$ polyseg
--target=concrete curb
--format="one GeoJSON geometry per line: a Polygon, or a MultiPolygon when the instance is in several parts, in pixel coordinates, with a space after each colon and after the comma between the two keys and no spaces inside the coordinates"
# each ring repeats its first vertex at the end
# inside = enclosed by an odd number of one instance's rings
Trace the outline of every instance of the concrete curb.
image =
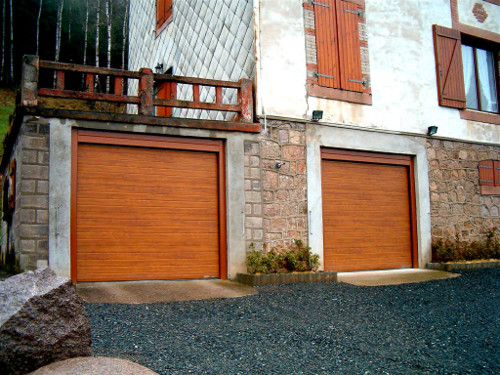
{"type": "Polygon", "coordinates": [[[490,261],[486,262],[462,263],[433,263],[431,262],[427,263],[427,268],[433,270],[449,271],[460,270],[480,269],[487,268],[496,268],[500,267],[500,261],[490,261]]]}
{"type": "Polygon", "coordinates": [[[287,273],[265,274],[258,274],[238,273],[236,276],[236,281],[240,283],[255,286],[260,286],[270,284],[282,284],[299,283],[324,282],[337,281],[337,272],[305,272],[303,273],[287,273]]]}

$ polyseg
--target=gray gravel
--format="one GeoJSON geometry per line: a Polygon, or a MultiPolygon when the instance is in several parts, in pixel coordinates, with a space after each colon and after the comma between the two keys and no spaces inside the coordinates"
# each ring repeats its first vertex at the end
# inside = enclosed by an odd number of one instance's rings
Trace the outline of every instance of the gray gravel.
{"type": "Polygon", "coordinates": [[[359,287],[338,283],[297,284],[259,287],[259,295],[233,299],[148,304],[142,305],[86,304],[91,323],[94,355],[119,357],[132,360],[162,374],[500,374],[500,268],[463,272],[463,277],[422,283],[379,287],[359,287]]]}

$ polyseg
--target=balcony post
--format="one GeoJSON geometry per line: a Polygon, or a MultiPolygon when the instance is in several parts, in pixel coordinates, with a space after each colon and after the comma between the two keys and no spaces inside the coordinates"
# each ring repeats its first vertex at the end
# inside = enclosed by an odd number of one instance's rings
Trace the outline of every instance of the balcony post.
{"type": "Polygon", "coordinates": [[[139,83],[139,93],[140,101],[139,110],[139,114],[144,115],[152,116],[154,107],[153,105],[154,87],[154,78],[152,70],[148,68],[141,68],[139,72],[141,76],[139,83]]]}
{"type": "Polygon", "coordinates": [[[20,98],[22,106],[38,106],[38,99],[37,101],[38,94],[38,88],[39,66],[39,57],[34,55],[23,55],[23,61],[21,79],[21,98],[20,98]]]}
{"type": "Polygon", "coordinates": [[[253,123],[253,88],[252,81],[248,79],[242,79],[238,82],[240,83],[239,102],[241,109],[241,122],[253,123]]]}

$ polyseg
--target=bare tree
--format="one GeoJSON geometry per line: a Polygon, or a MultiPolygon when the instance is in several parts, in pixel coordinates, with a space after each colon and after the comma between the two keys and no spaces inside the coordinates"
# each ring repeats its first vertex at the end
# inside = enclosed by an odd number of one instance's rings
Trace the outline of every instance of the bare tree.
{"type": "MultiPolygon", "coordinates": [[[[110,0],[106,0],[105,7],[106,18],[107,34],[107,67],[110,68],[111,66],[111,54],[112,40],[111,36],[112,26],[112,9],[111,2],[110,0]]],[[[110,91],[110,78],[111,77],[107,76],[106,81],[106,92],[109,93],[110,91]]]]}
{"type": "Polygon", "coordinates": [[[123,23],[122,34],[122,55],[121,68],[125,70],[125,56],[127,43],[128,27],[129,8],[129,4],[130,0],[125,0],[125,11],[123,23]]]}
{"type": "Polygon", "coordinates": [[[55,61],[59,61],[60,55],[61,44],[62,24],[62,19],[64,4],[64,0],[59,0],[57,11],[56,33],[55,55],[55,61]]]}
{"type": "Polygon", "coordinates": [[[83,64],[86,65],[87,63],[87,52],[88,36],[89,16],[89,0],[86,0],[86,18],[85,22],[84,39],[84,43],[83,60],[83,64]]]}
{"type": "MultiPolygon", "coordinates": [[[[55,55],[55,61],[58,62],[60,58],[61,41],[62,27],[62,19],[64,4],[64,0],[59,0],[59,2],[57,10],[56,33],[55,55]]],[[[54,87],[56,86],[57,76],[56,72],[54,70],[54,78],[53,76],[54,87]]]]}
{"type": "Polygon", "coordinates": [[[40,25],[40,21],[42,9],[43,0],[40,0],[39,3],[39,9],[37,19],[37,24],[36,43],[36,54],[38,57],[39,53],[39,39],[40,25]]]}
{"type": "Polygon", "coordinates": [[[95,66],[99,66],[99,37],[100,17],[100,0],[97,0],[96,20],[96,30],[95,49],[95,66]]]}
{"type": "Polygon", "coordinates": [[[11,83],[14,81],[13,74],[14,68],[13,57],[14,53],[13,52],[13,45],[14,45],[13,41],[14,37],[13,18],[13,2],[14,1],[10,0],[10,50],[10,66],[8,78],[8,82],[11,83]]]}
{"type": "Polygon", "coordinates": [[[8,0],[3,0],[2,5],[2,48],[1,52],[2,56],[1,62],[0,77],[0,81],[4,82],[5,72],[5,67],[6,45],[6,1],[8,0]]]}

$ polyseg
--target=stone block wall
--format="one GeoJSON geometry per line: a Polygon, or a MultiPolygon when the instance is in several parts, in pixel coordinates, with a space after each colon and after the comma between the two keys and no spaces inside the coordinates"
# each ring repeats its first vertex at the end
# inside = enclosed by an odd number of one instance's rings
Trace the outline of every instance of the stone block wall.
{"type": "Polygon", "coordinates": [[[259,250],[264,243],[269,247],[283,247],[291,244],[294,239],[301,239],[304,243],[308,242],[307,190],[306,171],[306,151],[305,124],[271,120],[266,123],[267,132],[261,136],[259,141],[245,143],[245,195],[246,205],[245,220],[247,247],[252,241],[259,250]],[[278,169],[277,163],[283,163],[278,169]]]}
{"type": "Polygon", "coordinates": [[[430,189],[431,211],[432,239],[452,239],[456,237],[464,241],[484,240],[484,233],[496,226],[500,231],[500,195],[480,195],[478,162],[484,160],[500,160],[500,147],[432,139],[427,142],[427,153],[429,165],[429,183],[430,189]]]}
{"type": "Polygon", "coordinates": [[[16,255],[16,260],[22,270],[32,270],[37,268],[37,261],[40,265],[46,265],[48,260],[48,235],[49,219],[48,215],[49,193],[49,125],[47,120],[30,117],[26,117],[21,127],[15,148],[12,154],[16,161],[17,166],[16,173],[16,193],[15,206],[11,228],[5,228],[4,232],[10,231],[9,244],[5,243],[6,238],[4,238],[3,248],[14,248],[16,255]]]}

